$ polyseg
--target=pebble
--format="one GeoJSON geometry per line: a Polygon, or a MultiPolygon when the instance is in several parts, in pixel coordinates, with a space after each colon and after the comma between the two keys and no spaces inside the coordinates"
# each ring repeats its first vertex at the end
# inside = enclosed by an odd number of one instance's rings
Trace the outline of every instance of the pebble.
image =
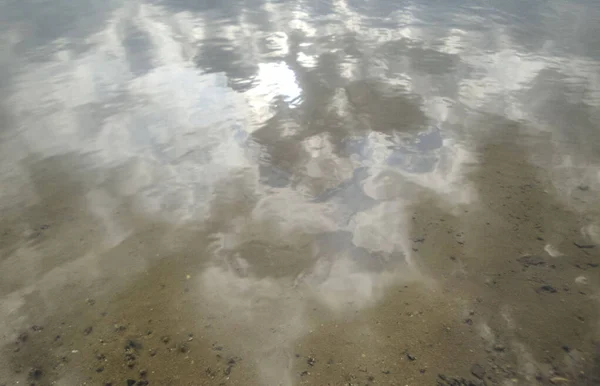
{"type": "Polygon", "coordinates": [[[484,379],[485,374],[485,370],[481,365],[477,364],[473,364],[470,370],[472,374],[476,377],[480,379],[484,379]]]}

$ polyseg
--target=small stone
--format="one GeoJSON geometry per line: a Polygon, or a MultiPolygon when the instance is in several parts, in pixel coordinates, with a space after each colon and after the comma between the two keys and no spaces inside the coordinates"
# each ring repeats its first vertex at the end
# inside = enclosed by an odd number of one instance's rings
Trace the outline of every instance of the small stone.
{"type": "Polygon", "coordinates": [[[98,373],[100,373],[104,371],[104,367],[102,366],[101,366],[97,368],[96,371],[98,373]]]}
{"type": "Polygon", "coordinates": [[[473,375],[478,378],[482,380],[484,379],[485,374],[485,370],[482,366],[478,364],[473,364],[475,365],[472,365],[470,370],[473,375]]]}
{"type": "Polygon", "coordinates": [[[34,380],[38,380],[42,377],[43,373],[43,371],[39,368],[31,368],[29,372],[29,378],[34,380]]]}
{"type": "Polygon", "coordinates": [[[30,328],[34,331],[37,332],[39,332],[43,330],[43,327],[42,326],[34,325],[30,328]]]}
{"type": "Polygon", "coordinates": [[[555,293],[558,291],[555,288],[550,285],[544,285],[539,288],[540,291],[551,293],[555,293]]]}
{"type": "Polygon", "coordinates": [[[316,362],[315,358],[311,357],[308,357],[307,362],[308,365],[313,367],[316,362]]]}
{"type": "Polygon", "coordinates": [[[168,336],[163,336],[162,338],[161,336],[161,341],[166,344],[170,342],[170,337],[168,336]]]}
{"type": "Polygon", "coordinates": [[[407,358],[411,361],[415,361],[417,358],[409,353],[406,353],[407,358]]]}
{"type": "Polygon", "coordinates": [[[135,385],[136,381],[132,379],[127,379],[126,384],[128,385],[126,386],[131,386],[135,385]]]}
{"type": "Polygon", "coordinates": [[[464,321],[465,323],[466,324],[470,326],[473,325],[473,320],[469,318],[464,321]]]}
{"type": "Polygon", "coordinates": [[[569,353],[570,351],[570,347],[566,345],[563,345],[562,348],[565,352],[569,353]]]}
{"type": "Polygon", "coordinates": [[[22,343],[26,342],[28,340],[29,336],[27,332],[22,332],[18,337],[18,341],[22,343]]]}
{"type": "Polygon", "coordinates": [[[495,344],[497,345],[494,345],[493,349],[495,350],[493,351],[501,352],[505,351],[505,347],[504,346],[500,344],[495,344]]]}
{"type": "Polygon", "coordinates": [[[141,377],[145,377],[147,374],[148,373],[146,369],[141,369],[139,372],[139,373],[141,377]]]}
{"type": "Polygon", "coordinates": [[[591,249],[595,247],[595,245],[593,244],[587,244],[576,242],[572,243],[579,248],[582,249],[591,249]]]}
{"type": "Polygon", "coordinates": [[[587,191],[589,190],[589,186],[584,184],[582,184],[578,186],[578,189],[582,191],[587,191]]]}
{"type": "Polygon", "coordinates": [[[84,335],[88,335],[91,334],[92,330],[93,332],[93,328],[90,326],[84,329],[84,335]]]}

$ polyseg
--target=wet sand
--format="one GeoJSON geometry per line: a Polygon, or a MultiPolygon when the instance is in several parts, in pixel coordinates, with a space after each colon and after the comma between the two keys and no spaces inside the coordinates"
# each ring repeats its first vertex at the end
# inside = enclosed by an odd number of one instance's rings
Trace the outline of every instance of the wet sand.
{"type": "Polygon", "coordinates": [[[540,5],[531,21],[513,8],[442,7],[384,2],[357,6],[343,1],[214,5],[174,0],[165,2],[97,5],[57,6],[58,15],[71,15],[63,24],[32,27],[50,10],[11,3],[0,7],[7,39],[0,42],[0,61],[0,173],[0,385],[478,385],[600,385],[600,125],[600,96],[591,34],[600,9],[586,3],[540,5]]]}
{"type": "MultiPolygon", "coordinates": [[[[467,178],[479,199],[477,204],[451,207],[425,192],[405,208],[410,226],[409,237],[414,265],[404,263],[394,275],[376,277],[385,284],[367,299],[340,296],[333,301],[299,278],[304,271],[316,271],[315,262],[304,257],[311,252],[300,236],[297,245],[281,245],[277,240],[239,247],[256,267],[236,267],[234,262],[215,262],[214,227],[228,227],[227,222],[178,226],[146,218],[126,203],[112,209],[115,222],[135,231],[118,244],[95,255],[93,246],[105,243],[106,229],[79,205],[84,194],[77,175],[69,175],[67,158],[30,162],[40,202],[30,207],[5,209],[3,216],[3,336],[2,373],[5,384],[132,384],[187,385],[220,384],[407,384],[411,385],[498,384],[598,384],[600,375],[597,339],[599,266],[596,233],[586,236],[580,231],[597,218],[598,199],[593,189],[574,185],[570,198],[587,210],[583,214],[560,201],[547,170],[531,165],[526,158],[532,147],[516,145],[514,134],[486,139],[478,154],[479,165],[467,178]],[[284,264],[272,260],[285,255],[284,264]]],[[[534,146],[545,139],[530,139],[534,146]]],[[[249,222],[247,228],[264,226],[249,222]]]]}

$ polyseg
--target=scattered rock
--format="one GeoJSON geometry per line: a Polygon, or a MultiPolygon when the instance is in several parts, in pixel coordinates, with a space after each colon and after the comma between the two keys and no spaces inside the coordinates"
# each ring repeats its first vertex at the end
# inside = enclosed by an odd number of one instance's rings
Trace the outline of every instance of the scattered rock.
{"type": "Polygon", "coordinates": [[[43,371],[39,368],[31,368],[28,374],[30,379],[35,380],[40,380],[43,375],[43,371]]]}
{"type": "Polygon", "coordinates": [[[593,244],[587,244],[576,242],[572,243],[577,247],[581,249],[590,249],[595,247],[595,245],[593,244]]]}
{"type": "Polygon", "coordinates": [[[438,374],[437,386],[479,386],[483,384],[483,382],[479,382],[479,383],[469,380],[462,378],[449,377],[442,374],[438,374]]]}
{"type": "Polygon", "coordinates": [[[126,386],[131,386],[135,385],[136,381],[132,379],[127,379],[126,384],[128,385],[126,386]]]}
{"type": "Polygon", "coordinates": [[[170,341],[170,337],[168,336],[162,336],[161,339],[162,342],[166,344],[168,344],[170,341]]]}
{"type": "Polygon", "coordinates": [[[88,335],[92,333],[93,329],[90,325],[89,327],[85,328],[83,332],[84,332],[84,335],[88,335]]]}
{"type": "Polygon", "coordinates": [[[124,325],[119,324],[115,324],[114,326],[115,332],[122,332],[126,330],[126,326],[124,325]]]}
{"type": "Polygon", "coordinates": [[[40,332],[44,329],[43,328],[42,326],[34,325],[30,328],[34,331],[36,332],[40,332]]]}
{"type": "Polygon", "coordinates": [[[217,374],[217,372],[213,370],[209,367],[208,367],[205,371],[208,377],[209,376],[210,378],[214,378],[217,374]]]}
{"type": "Polygon", "coordinates": [[[567,378],[561,377],[553,377],[548,380],[553,384],[562,384],[569,383],[569,381],[567,378]]]}
{"type": "Polygon", "coordinates": [[[142,347],[141,343],[131,339],[128,339],[125,346],[125,350],[132,350],[136,351],[142,348],[142,347]]]}
{"type": "Polygon", "coordinates": [[[29,336],[27,332],[24,332],[20,334],[17,339],[18,339],[19,342],[24,343],[28,340],[29,336]]]}
{"type": "Polygon", "coordinates": [[[139,371],[140,377],[144,378],[145,376],[146,378],[147,373],[148,373],[146,369],[142,369],[139,371]]]}
{"type": "Polygon", "coordinates": [[[500,344],[495,344],[497,345],[494,345],[493,349],[495,350],[493,351],[501,352],[505,351],[505,347],[504,346],[500,344]]]}
{"type": "Polygon", "coordinates": [[[538,256],[526,255],[521,257],[520,257],[516,260],[519,262],[525,267],[536,266],[542,266],[546,264],[546,261],[542,258],[538,256]]]}
{"type": "Polygon", "coordinates": [[[555,293],[558,291],[555,288],[550,285],[544,285],[540,287],[539,290],[540,291],[551,293],[555,293]]]}
{"type": "Polygon", "coordinates": [[[100,373],[104,371],[104,367],[102,366],[101,366],[97,368],[96,371],[98,373],[100,373]]]}
{"type": "Polygon", "coordinates": [[[316,362],[315,358],[311,357],[308,357],[307,362],[308,365],[313,367],[316,362]]]}
{"type": "Polygon", "coordinates": [[[472,365],[470,370],[473,375],[478,378],[483,380],[485,375],[485,370],[482,366],[478,364],[473,364],[475,365],[472,365]]]}
{"type": "Polygon", "coordinates": [[[464,323],[470,326],[473,325],[473,320],[470,318],[469,318],[465,320],[464,323]]]}
{"type": "Polygon", "coordinates": [[[566,345],[563,345],[562,348],[565,352],[569,353],[570,351],[570,347],[566,345]]]}
{"type": "Polygon", "coordinates": [[[409,353],[406,353],[407,358],[411,361],[415,361],[417,358],[409,353]]]}

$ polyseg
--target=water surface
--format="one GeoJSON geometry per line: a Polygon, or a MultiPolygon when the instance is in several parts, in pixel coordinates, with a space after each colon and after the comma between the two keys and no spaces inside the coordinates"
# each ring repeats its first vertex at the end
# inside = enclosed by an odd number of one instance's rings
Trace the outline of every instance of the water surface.
{"type": "Polygon", "coordinates": [[[128,383],[166,385],[437,385],[598,384],[600,216],[600,4],[594,1],[393,1],[389,0],[231,1],[25,1],[6,1],[0,5],[0,322],[0,384],[119,385],[128,383]]]}

